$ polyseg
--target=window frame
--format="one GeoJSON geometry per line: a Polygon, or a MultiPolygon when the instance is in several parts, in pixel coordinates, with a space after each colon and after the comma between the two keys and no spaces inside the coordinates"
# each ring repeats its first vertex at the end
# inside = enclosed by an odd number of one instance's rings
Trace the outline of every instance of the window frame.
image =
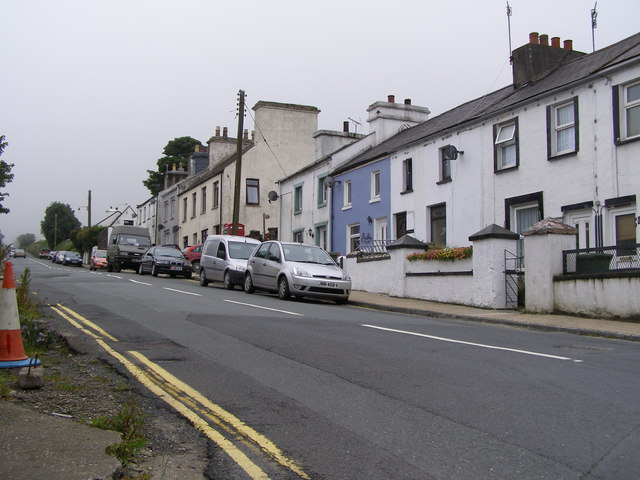
{"type": "Polygon", "coordinates": [[[519,168],[519,126],[518,117],[499,123],[493,125],[493,139],[494,161],[494,174],[519,168]],[[515,161],[514,165],[503,166],[503,160],[503,149],[511,145],[515,145],[515,161]],[[514,125],[514,131],[512,137],[509,139],[498,142],[499,137],[505,127],[511,126],[509,125],[514,125]]]}
{"type": "Polygon", "coordinates": [[[351,180],[345,180],[343,184],[344,185],[343,192],[343,205],[342,210],[348,209],[352,207],[352,184],[351,180]]]}
{"type": "Polygon", "coordinates": [[[546,106],[547,132],[547,153],[548,161],[575,155],[579,150],[579,116],[578,97],[576,96],[568,100],[552,105],[546,106]],[[566,150],[558,151],[558,136],[561,131],[570,129],[573,128],[573,136],[574,144],[572,149],[566,150]],[[558,127],[557,118],[557,114],[560,109],[572,105],[573,107],[573,121],[570,125],[566,124],[558,127]]]}
{"type": "Polygon", "coordinates": [[[212,185],[212,208],[217,208],[219,207],[219,203],[220,185],[219,181],[214,181],[212,185]]]}
{"type": "Polygon", "coordinates": [[[356,252],[359,246],[359,242],[358,244],[355,243],[360,241],[360,236],[361,232],[360,227],[360,223],[355,223],[347,225],[346,229],[347,245],[347,254],[356,252]],[[352,231],[355,228],[357,228],[357,232],[352,231]]]}
{"type": "Polygon", "coordinates": [[[183,223],[187,221],[188,215],[188,198],[189,197],[185,196],[183,198],[183,216],[182,221],[183,223]]]}
{"type": "Polygon", "coordinates": [[[324,207],[328,205],[329,191],[328,193],[329,188],[328,185],[325,185],[324,181],[328,174],[325,174],[317,177],[317,187],[318,191],[317,200],[317,207],[324,207]]]}
{"type": "Polygon", "coordinates": [[[303,196],[304,192],[303,187],[304,183],[300,183],[293,186],[293,199],[294,207],[293,211],[294,215],[298,215],[302,213],[303,207],[303,196]]]}
{"type": "Polygon", "coordinates": [[[447,225],[447,212],[446,203],[440,203],[429,206],[429,226],[430,230],[429,235],[430,239],[430,243],[446,246],[447,244],[447,237],[446,233],[447,225]],[[438,240],[434,239],[434,222],[442,221],[440,220],[444,220],[444,234],[437,237],[444,237],[438,240]],[[437,215],[440,210],[444,214],[437,215]]]}
{"type": "Polygon", "coordinates": [[[640,86],[640,79],[635,79],[622,84],[616,85],[612,87],[613,95],[613,110],[614,144],[619,145],[640,140],[640,126],[638,126],[639,133],[632,136],[628,135],[627,111],[631,109],[640,108],[640,98],[628,104],[626,100],[628,88],[640,86]]]}
{"type": "Polygon", "coordinates": [[[246,189],[246,205],[260,205],[260,188],[259,179],[253,178],[247,178],[245,183],[246,189]],[[249,202],[250,196],[250,192],[255,190],[256,202],[249,202]],[[252,184],[250,186],[250,181],[252,184]]]}
{"type": "Polygon", "coordinates": [[[413,192],[413,177],[412,158],[407,158],[402,161],[402,169],[403,189],[401,193],[402,194],[413,192]]]}
{"type": "Polygon", "coordinates": [[[192,205],[191,214],[191,218],[195,218],[197,210],[197,192],[193,192],[191,195],[192,199],[192,205]]]}
{"type": "Polygon", "coordinates": [[[441,147],[439,150],[439,155],[440,159],[439,164],[439,180],[437,184],[447,183],[452,181],[451,168],[451,160],[447,159],[445,153],[445,147],[441,147]]]}
{"type": "Polygon", "coordinates": [[[370,203],[377,202],[381,201],[381,174],[380,170],[376,170],[371,172],[370,179],[370,203]]]}
{"type": "Polygon", "coordinates": [[[207,203],[206,192],[207,188],[208,187],[204,186],[201,189],[201,202],[200,200],[201,206],[201,214],[206,213],[207,209],[207,203]]]}
{"type": "Polygon", "coordinates": [[[304,229],[297,229],[292,231],[292,242],[299,243],[304,243],[304,229]]]}

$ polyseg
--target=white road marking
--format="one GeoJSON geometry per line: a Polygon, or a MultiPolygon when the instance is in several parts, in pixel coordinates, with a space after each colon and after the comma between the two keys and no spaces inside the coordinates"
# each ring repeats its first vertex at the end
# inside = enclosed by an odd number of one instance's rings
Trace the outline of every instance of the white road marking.
{"type": "Polygon", "coordinates": [[[109,274],[106,275],[109,277],[120,279],[124,278],[123,277],[115,275],[109,274]]]}
{"type": "Polygon", "coordinates": [[[291,315],[299,316],[303,316],[305,315],[299,313],[282,310],[266,307],[252,304],[234,301],[225,299],[224,301],[227,302],[251,307],[261,309],[283,313],[291,315]]]}
{"type": "Polygon", "coordinates": [[[128,280],[134,283],[143,285],[152,286],[152,284],[150,283],[139,281],[132,279],[130,279],[128,280]]]}
{"type": "Polygon", "coordinates": [[[483,344],[476,343],[440,337],[413,332],[393,329],[371,325],[363,324],[363,327],[375,329],[394,333],[398,333],[415,336],[441,341],[467,345],[490,349],[506,351],[528,355],[536,356],[566,361],[568,360],[577,363],[581,363],[583,360],[576,360],[571,358],[523,350],[509,348],[483,344]]]}
{"type": "Polygon", "coordinates": [[[194,296],[202,296],[201,294],[189,292],[184,291],[170,288],[166,287],[162,287],[166,290],[172,291],[174,292],[181,293],[194,296]]]}

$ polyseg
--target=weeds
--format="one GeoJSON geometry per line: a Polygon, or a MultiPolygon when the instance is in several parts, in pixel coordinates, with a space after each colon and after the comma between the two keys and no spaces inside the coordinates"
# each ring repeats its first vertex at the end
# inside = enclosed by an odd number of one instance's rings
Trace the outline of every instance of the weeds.
{"type": "Polygon", "coordinates": [[[100,417],[91,421],[91,425],[98,428],[115,431],[121,434],[121,439],[120,443],[110,445],[105,449],[106,453],[115,457],[120,461],[123,466],[128,466],[140,450],[144,448],[147,443],[146,439],[142,438],[140,431],[144,423],[144,415],[139,410],[134,400],[127,403],[119,413],[112,417],[100,417]]]}
{"type": "Polygon", "coordinates": [[[9,399],[11,396],[11,389],[10,384],[14,383],[14,379],[4,370],[0,370],[0,399],[9,399]]]}

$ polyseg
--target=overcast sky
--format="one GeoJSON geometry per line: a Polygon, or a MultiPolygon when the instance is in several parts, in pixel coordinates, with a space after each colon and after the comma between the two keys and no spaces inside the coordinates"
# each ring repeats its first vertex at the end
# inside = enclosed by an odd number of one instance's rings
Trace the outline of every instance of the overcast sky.
{"type": "MultiPolygon", "coordinates": [[[[1,159],[14,164],[15,179],[3,191],[10,194],[3,204],[12,211],[0,217],[0,230],[7,244],[24,232],[41,236],[40,224],[47,206],[55,200],[71,205],[80,221],[87,223],[87,191],[92,190],[92,223],[104,219],[106,208],[140,204],[151,196],[142,184],[170,139],[189,135],[205,143],[215,132],[215,126],[227,126],[234,137],[237,129],[236,106],[238,89],[246,90],[248,108],[260,100],[309,105],[320,108],[319,129],[339,130],[349,117],[364,124],[357,131],[367,134],[366,107],[393,94],[398,102],[411,97],[413,104],[428,107],[433,116],[511,83],[508,27],[505,0],[430,1],[426,0],[237,0],[0,0],[0,132],[9,144],[1,159]]],[[[595,0],[510,0],[512,48],[524,45],[532,31],[573,40],[574,50],[592,52],[591,15],[595,0]]],[[[597,6],[596,48],[602,48],[638,32],[638,0],[599,0],[597,6]]],[[[252,118],[247,115],[244,127],[253,129],[252,118]]]]}

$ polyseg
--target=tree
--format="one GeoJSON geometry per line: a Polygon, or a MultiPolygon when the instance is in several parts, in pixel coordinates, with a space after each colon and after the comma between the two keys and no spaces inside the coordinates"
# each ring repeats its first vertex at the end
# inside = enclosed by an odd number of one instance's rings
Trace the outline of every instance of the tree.
{"type": "Polygon", "coordinates": [[[18,236],[16,239],[18,246],[18,248],[22,248],[25,249],[31,245],[36,242],[36,236],[33,234],[29,233],[25,233],[18,236]]]}
{"type": "Polygon", "coordinates": [[[82,223],[76,218],[73,210],[70,205],[59,202],[52,202],[45,211],[45,215],[44,219],[41,223],[41,232],[45,237],[50,248],[54,249],[58,242],[69,239],[71,231],[78,229],[82,223]]]}
{"type": "Polygon", "coordinates": [[[90,252],[92,247],[98,244],[97,238],[99,233],[107,228],[103,226],[93,226],[91,227],[85,227],[79,230],[73,230],[70,234],[70,238],[76,248],[80,252],[90,252]]]}
{"type": "MultiPolygon", "coordinates": [[[[11,170],[14,164],[10,164],[0,159],[0,188],[4,188],[6,185],[12,181],[14,176],[11,172],[11,170]]],[[[10,210],[2,205],[5,197],[9,196],[9,193],[4,193],[0,191],[0,214],[5,213],[9,213],[10,210]]],[[[5,140],[5,136],[1,134],[0,139],[0,156],[2,155],[4,150],[8,144],[5,140]]]]}
{"type": "Polygon", "coordinates": [[[147,170],[149,175],[147,179],[143,181],[143,185],[149,190],[152,196],[156,196],[160,191],[164,189],[164,182],[165,172],[174,164],[182,163],[183,167],[186,167],[189,156],[195,152],[195,145],[202,146],[201,142],[189,136],[175,138],[168,142],[163,151],[165,156],[157,160],[157,171],[147,170]]]}

